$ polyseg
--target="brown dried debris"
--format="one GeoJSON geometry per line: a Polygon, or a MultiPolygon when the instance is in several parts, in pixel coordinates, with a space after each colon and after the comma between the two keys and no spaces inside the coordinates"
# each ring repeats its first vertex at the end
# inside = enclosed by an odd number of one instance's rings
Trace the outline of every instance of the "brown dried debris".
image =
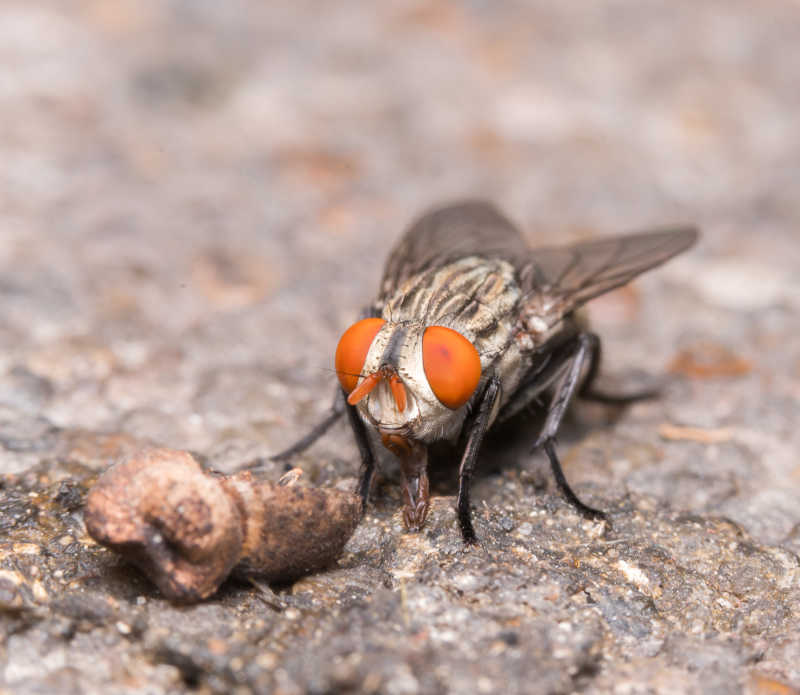
{"type": "Polygon", "coordinates": [[[336,559],[362,517],[360,499],[354,494],[333,489],[310,488],[258,480],[248,472],[223,477],[207,473],[188,452],[158,448],[145,450],[106,470],[86,497],[85,521],[89,534],[100,543],[116,551],[144,571],[168,599],[184,602],[199,600],[212,595],[231,572],[243,576],[259,576],[270,582],[287,582],[330,565],[336,559]]]}
{"type": "Polygon", "coordinates": [[[690,378],[701,379],[707,379],[721,377],[733,377],[746,375],[752,371],[753,367],[750,361],[737,355],[724,345],[703,340],[680,351],[671,362],[669,369],[672,373],[682,374],[690,378]]]}
{"type": "Polygon", "coordinates": [[[666,440],[679,441],[692,441],[704,444],[714,444],[727,442],[733,440],[733,431],[729,428],[718,428],[712,429],[675,425],[668,423],[664,423],[658,427],[658,434],[666,440]]]}

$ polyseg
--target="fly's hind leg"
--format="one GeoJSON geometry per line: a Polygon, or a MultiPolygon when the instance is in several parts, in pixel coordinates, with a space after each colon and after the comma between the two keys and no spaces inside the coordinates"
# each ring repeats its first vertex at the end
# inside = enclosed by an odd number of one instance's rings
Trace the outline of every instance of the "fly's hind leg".
{"type": "Polygon", "coordinates": [[[344,413],[347,406],[342,390],[337,386],[333,403],[329,412],[323,420],[313,427],[311,431],[306,435],[283,451],[270,457],[272,461],[285,461],[302,452],[308,448],[327,432],[333,424],[335,424],[344,413]]]}
{"type": "Polygon", "coordinates": [[[543,448],[549,460],[555,480],[564,497],[584,516],[593,519],[606,519],[606,514],[583,503],[569,486],[555,450],[555,436],[566,412],[567,407],[578,387],[587,360],[594,360],[593,365],[597,362],[595,356],[599,349],[599,338],[594,334],[585,332],[579,334],[562,349],[557,361],[562,365],[566,365],[566,371],[557,384],[542,430],[533,448],[543,448]]]}
{"type": "Polygon", "coordinates": [[[599,370],[602,351],[600,341],[597,339],[589,357],[589,366],[578,394],[581,399],[608,405],[624,406],[638,401],[656,398],[660,395],[660,387],[649,387],[629,394],[611,393],[596,388],[595,383],[599,370]]]}

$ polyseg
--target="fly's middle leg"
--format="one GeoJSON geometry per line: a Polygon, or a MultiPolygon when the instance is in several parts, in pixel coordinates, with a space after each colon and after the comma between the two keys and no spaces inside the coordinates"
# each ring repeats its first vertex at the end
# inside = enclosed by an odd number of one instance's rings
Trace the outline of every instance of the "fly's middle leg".
{"type": "Polygon", "coordinates": [[[329,430],[331,426],[337,422],[345,412],[346,404],[342,390],[337,386],[334,396],[334,400],[329,412],[323,420],[313,427],[309,433],[293,444],[286,449],[270,457],[272,461],[283,461],[303,452],[313,444],[329,430]]]}

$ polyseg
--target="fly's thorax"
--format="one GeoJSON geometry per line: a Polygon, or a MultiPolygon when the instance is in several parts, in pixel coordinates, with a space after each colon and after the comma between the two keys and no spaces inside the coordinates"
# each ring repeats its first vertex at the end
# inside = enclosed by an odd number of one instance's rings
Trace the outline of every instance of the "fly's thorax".
{"type": "Polygon", "coordinates": [[[515,328],[521,295],[514,267],[507,261],[470,256],[447,265],[420,273],[406,281],[387,302],[383,309],[383,317],[390,322],[420,322],[426,326],[439,325],[453,329],[471,341],[479,353],[484,371],[505,351],[511,340],[515,328]]]}
{"type": "Polygon", "coordinates": [[[386,318],[397,321],[420,321],[432,325],[444,320],[455,320],[471,324],[474,332],[479,332],[496,318],[513,311],[521,295],[514,268],[511,264],[503,260],[469,256],[449,264],[422,272],[409,278],[386,302],[383,311],[386,318]]]}

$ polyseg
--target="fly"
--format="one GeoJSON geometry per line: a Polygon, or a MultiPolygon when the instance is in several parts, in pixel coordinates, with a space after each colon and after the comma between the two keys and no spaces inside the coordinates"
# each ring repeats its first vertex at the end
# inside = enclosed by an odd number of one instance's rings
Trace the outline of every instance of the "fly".
{"type": "Polygon", "coordinates": [[[604,514],[580,501],[566,481],[553,442],[569,403],[574,396],[603,401],[626,402],[643,396],[610,396],[593,388],[600,360],[600,339],[581,324],[574,313],[585,302],[618,287],[692,246],[699,233],[688,227],[638,233],[557,247],[530,249],[514,225],[489,203],[469,200],[430,211],[412,224],[388,257],[377,299],[342,336],[335,351],[335,366],[341,388],[331,413],[304,438],[274,458],[283,460],[307,448],[346,412],[363,461],[357,490],[365,507],[376,463],[369,430],[398,458],[404,477],[404,523],[410,531],[421,529],[430,506],[427,467],[428,446],[441,439],[456,443],[459,457],[458,520],[465,543],[477,540],[471,517],[470,482],[486,430],[545,395],[549,396],[544,425],[533,447],[544,449],[561,492],[585,517],[604,518],[604,514]]]}

